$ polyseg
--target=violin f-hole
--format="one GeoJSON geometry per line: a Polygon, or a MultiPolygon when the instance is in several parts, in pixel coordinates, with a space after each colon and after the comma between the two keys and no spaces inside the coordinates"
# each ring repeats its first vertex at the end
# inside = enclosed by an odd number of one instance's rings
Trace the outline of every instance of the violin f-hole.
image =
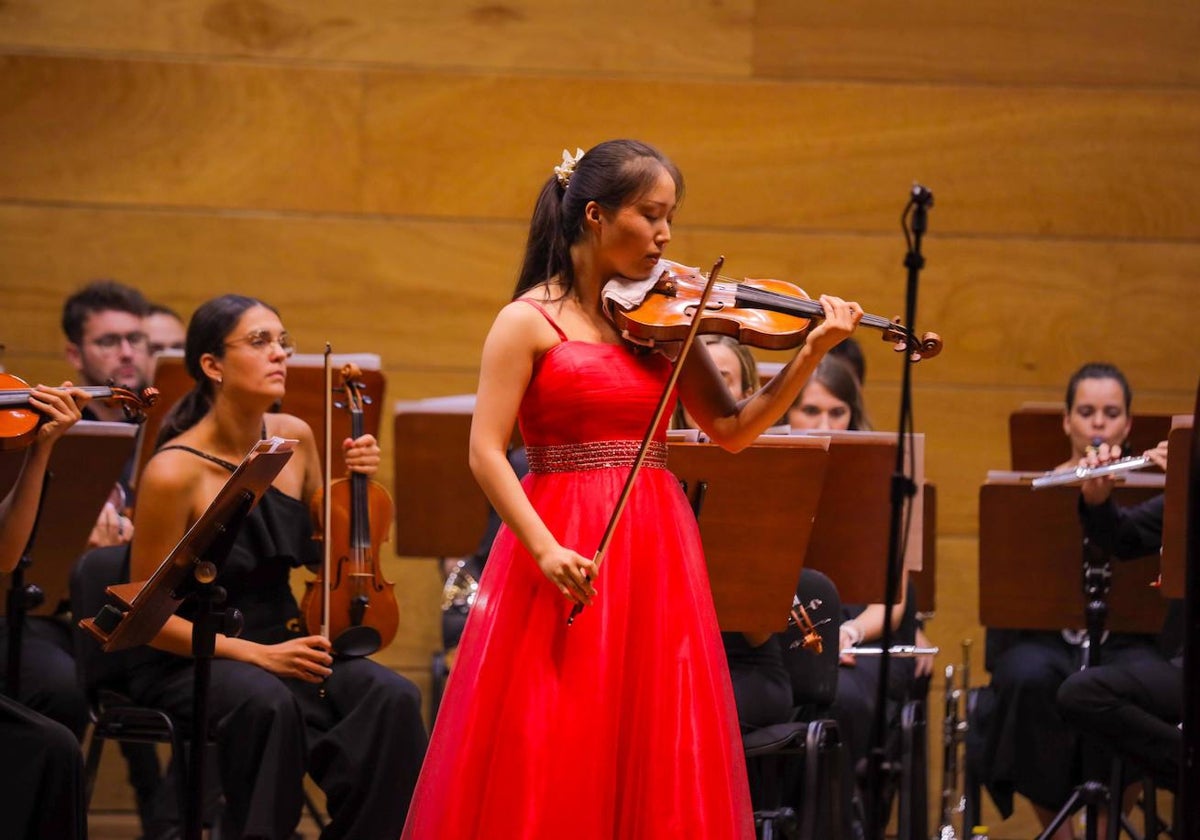
{"type": "MultiPolygon", "coordinates": [[[[716,301],[709,301],[705,307],[705,312],[718,312],[723,310],[726,305],[724,302],[716,301]]],[[[694,315],[696,308],[696,304],[690,304],[684,307],[684,314],[687,318],[691,319],[694,315]]]]}

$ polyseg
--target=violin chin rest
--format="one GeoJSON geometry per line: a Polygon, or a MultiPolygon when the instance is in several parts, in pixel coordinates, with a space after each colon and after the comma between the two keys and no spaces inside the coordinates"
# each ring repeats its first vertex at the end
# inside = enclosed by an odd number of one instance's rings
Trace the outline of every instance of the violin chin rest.
{"type": "Polygon", "coordinates": [[[361,625],[348,628],[340,634],[332,642],[334,652],[337,656],[353,658],[359,658],[368,656],[378,651],[382,645],[381,635],[375,628],[361,625]]]}

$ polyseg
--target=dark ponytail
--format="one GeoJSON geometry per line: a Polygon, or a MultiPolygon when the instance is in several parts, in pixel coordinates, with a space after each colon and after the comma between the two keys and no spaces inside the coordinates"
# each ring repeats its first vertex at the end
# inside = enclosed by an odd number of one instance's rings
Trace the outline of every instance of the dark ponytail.
{"type": "Polygon", "coordinates": [[[576,163],[567,183],[561,183],[557,173],[551,175],[541,189],[532,215],[523,263],[513,297],[519,297],[525,291],[556,277],[567,294],[572,290],[575,279],[569,250],[583,232],[584,210],[589,202],[595,201],[606,210],[612,212],[637,199],[653,186],[661,171],[665,169],[675,181],[677,201],[682,201],[684,185],[680,171],[668,158],[652,146],[635,140],[620,139],[602,142],[586,152],[576,163]]]}
{"type": "Polygon", "coordinates": [[[207,414],[213,404],[213,384],[204,373],[201,363],[202,356],[210,354],[218,358],[224,358],[225,342],[244,312],[259,305],[279,314],[274,307],[258,299],[241,295],[228,294],[205,302],[193,314],[188,326],[185,349],[185,367],[195,383],[194,387],[177,402],[164,419],[155,442],[156,449],[193,426],[207,414]]]}

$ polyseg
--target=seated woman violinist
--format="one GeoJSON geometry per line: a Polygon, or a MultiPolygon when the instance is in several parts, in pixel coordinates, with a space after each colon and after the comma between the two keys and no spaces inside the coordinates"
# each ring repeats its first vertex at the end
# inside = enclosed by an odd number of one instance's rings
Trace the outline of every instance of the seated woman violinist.
{"type": "MultiPolygon", "coordinates": [[[[241,636],[217,635],[209,704],[226,806],[223,817],[229,836],[289,838],[300,816],[305,771],[325,790],[331,821],[325,837],[397,837],[401,832],[427,744],[418,691],[411,681],[367,658],[334,659],[330,639],[300,630],[300,612],[288,582],[291,569],[315,559],[310,503],[322,482],[320,459],[311,428],[299,417],[267,411],[284,396],[288,361],[295,347],[275,309],[262,301],[239,295],[223,295],[198,307],[186,332],[185,365],[196,384],[165,419],[157,450],[142,473],[131,559],[132,580],[147,579],[209,505],[247,451],[260,440],[274,436],[298,441],[293,454],[243,524],[216,581],[227,591],[226,607],[237,607],[245,617],[241,636]]],[[[130,679],[136,701],[162,708],[189,725],[194,667],[190,657],[191,605],[187,601],[151,642],[159,651],[136,668],[130,679]]],[[[342,455],[350,471],[368,475],[377,471],[380,450],[371,434],[343,441],[342,455]]]]}

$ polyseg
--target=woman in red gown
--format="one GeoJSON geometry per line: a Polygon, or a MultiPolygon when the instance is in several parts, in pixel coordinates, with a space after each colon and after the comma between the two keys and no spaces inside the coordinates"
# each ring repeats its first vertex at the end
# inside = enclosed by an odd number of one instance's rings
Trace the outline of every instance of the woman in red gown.
{"type": "MultiPolygon", "coordinates": [[[[601,309],[601,289],[609,278],[646,279],[664,253],[683,183],[677,168],[657,150],[634,140],[607,141],[557,167],[538,198],[515,300],[500,311],[485,342],[470,448],[471,468],[505,523],[494,544],[443,701],[403,836],[407,838],[593,838],[597,840],[674,837],[751,838],[754,832],[736,713],[695,520],[675,478],[665,468],[667,411],[600,570],[592,559],[671,369],[668,359],[627,346],[601,309]],[[520,483],[504,455],[516,420],[529,456],[530,474],[520,483]],[[576,603],[587,606],[570,627],[566,619],[576,603]]],[[[677,392],[698,424],[716,442],[736,452],[783,415],[824,352],[852,332],[863,312],[856,304],[823,296],[825,316],[790,364],[764,389],[736,404],[704,348],[695,346],[681,373],[677,392]]]]}

